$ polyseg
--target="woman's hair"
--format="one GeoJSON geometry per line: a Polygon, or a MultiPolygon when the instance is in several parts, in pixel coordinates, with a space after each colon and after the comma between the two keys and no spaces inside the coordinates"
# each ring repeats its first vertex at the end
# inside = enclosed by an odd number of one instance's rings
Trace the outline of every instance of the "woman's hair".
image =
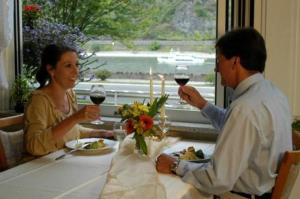
{"type": "Polygon", "coordinates": [[[40,88],[44,87],[48,80],[49,81],[50,80],[50,76],[47,70],[47,65],[49,65],[53,68],[56,68],[56,66],[62,55],[67,52],[73,52],[77,53],[78,52],[74,49],[67,46],[60,46],[53,44],[46,46],[43,51],[41,57],[41,65],[36,74],[36,79],[39,84],[40,84],[39,88],[40,88]]]}
{"type": "Polygon", "coordinates": [[[267,54],[265,45],[265,41],[259,32],[252,28],[241,28],[243,29],[238,29],[228,32],[217,41],[216,46],[217,51],[226,57],[227,60],[235,56],[240,57],[240,62],[243,67],[248,70],[253,71],[258,71],[262,73],[264,71],[267,54]]]}

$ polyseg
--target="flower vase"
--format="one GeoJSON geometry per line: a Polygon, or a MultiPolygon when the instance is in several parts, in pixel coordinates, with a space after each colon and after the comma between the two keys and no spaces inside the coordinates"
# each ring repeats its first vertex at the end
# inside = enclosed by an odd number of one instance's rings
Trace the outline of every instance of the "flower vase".
{"type": "Polygon", "coordinates": [[[146,156],[140,148],[136,145],[135,146],[134,152],[138,157],[142,157],[146,156]]]}
{"type": "Polygon", "coordinates": [[[137,134],[136,135],[135,133],[134,138],[136,142],[135,141],[135,146],[134,153],[138,155],[138,157],[143,158],[148,157],[148,155],[147,144],[146,144],[144,136],[137,134]]]}

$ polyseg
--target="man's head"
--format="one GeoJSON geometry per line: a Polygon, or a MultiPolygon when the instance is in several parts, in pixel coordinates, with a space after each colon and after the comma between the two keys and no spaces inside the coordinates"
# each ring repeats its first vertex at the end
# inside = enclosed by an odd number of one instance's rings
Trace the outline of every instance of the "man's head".
{"type": "Polygon", "coordinates": [[[222,78],[222,82],[224,86],[229,86],[235,88],[237,85],[244,77],[245,74],[252,74],[258,72],[262,73],[264,71],[267,54],[264,40],[262,36],[255,29],[251,28],[244,28],[242,29],[238,29],[228,32],[219,39],[216,44],[217,56],[217,71],[221,73],[222,78]],[[242,75],[243,77],[239,77],[242,75]]]}

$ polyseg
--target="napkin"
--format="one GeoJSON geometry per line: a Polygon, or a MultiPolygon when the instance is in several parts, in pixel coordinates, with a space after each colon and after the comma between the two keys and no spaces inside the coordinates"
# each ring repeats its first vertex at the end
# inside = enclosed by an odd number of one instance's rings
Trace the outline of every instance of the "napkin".
{"type": "Polygon", "coordinates": [[[141,199],[139,198],[147,199],[151,199],[155,198],[164,199],[166,198],[166,191],[164,187],[161,183],[158,177],[158,174],[155,167],[155,160],[156,156],[160,154],[164,148],[176,142],[179,139],[173,138],[165,138],[159,142],[149,139],[145,140],[147,144],[148,148],[148,157],[135,152],[135,141],[128,135],[123,142],[121,147],[113,159],[111,167],[107,177],[107,182],[100,196],[101,199],[120,199],[118,198],[127,199],[141,199]]]}

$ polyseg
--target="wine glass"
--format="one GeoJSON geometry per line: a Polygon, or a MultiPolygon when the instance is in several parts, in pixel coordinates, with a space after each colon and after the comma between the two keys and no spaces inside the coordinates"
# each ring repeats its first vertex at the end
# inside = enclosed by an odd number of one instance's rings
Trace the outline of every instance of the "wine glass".
{"type": "MultiPolygon", "coordinates": [[[[91,88],[90,93],[89,95],[92,102],[97,105],[101,104],[105,99],[106,97],[106,92],[103,86],[101,85],[93,85],[91,88]]],[[[90,122],[93,124],[98,124],[96,125],[103,124],[105,123],[98,118],[97,120],[90,122]]]]}
{"type": "Polygon", "coordinates": [[[115,122],[113,125],[113,133],[114,137],[119,143],[119,149],[121,145],[126,136],[126,133],[125,126],[124,122],[115,122]]]}
{"type": "MultiPolygon", "coordinates": [[[[186,65],[177,65],[175,71],[174,78],[177,84],[181,86],[183,86],[187,84],[190,78],[189,75],[189,67],[186,65]]],[[[184,104],[184,101],[180,98],[179,102],[180,104],[184,104]]]]}

